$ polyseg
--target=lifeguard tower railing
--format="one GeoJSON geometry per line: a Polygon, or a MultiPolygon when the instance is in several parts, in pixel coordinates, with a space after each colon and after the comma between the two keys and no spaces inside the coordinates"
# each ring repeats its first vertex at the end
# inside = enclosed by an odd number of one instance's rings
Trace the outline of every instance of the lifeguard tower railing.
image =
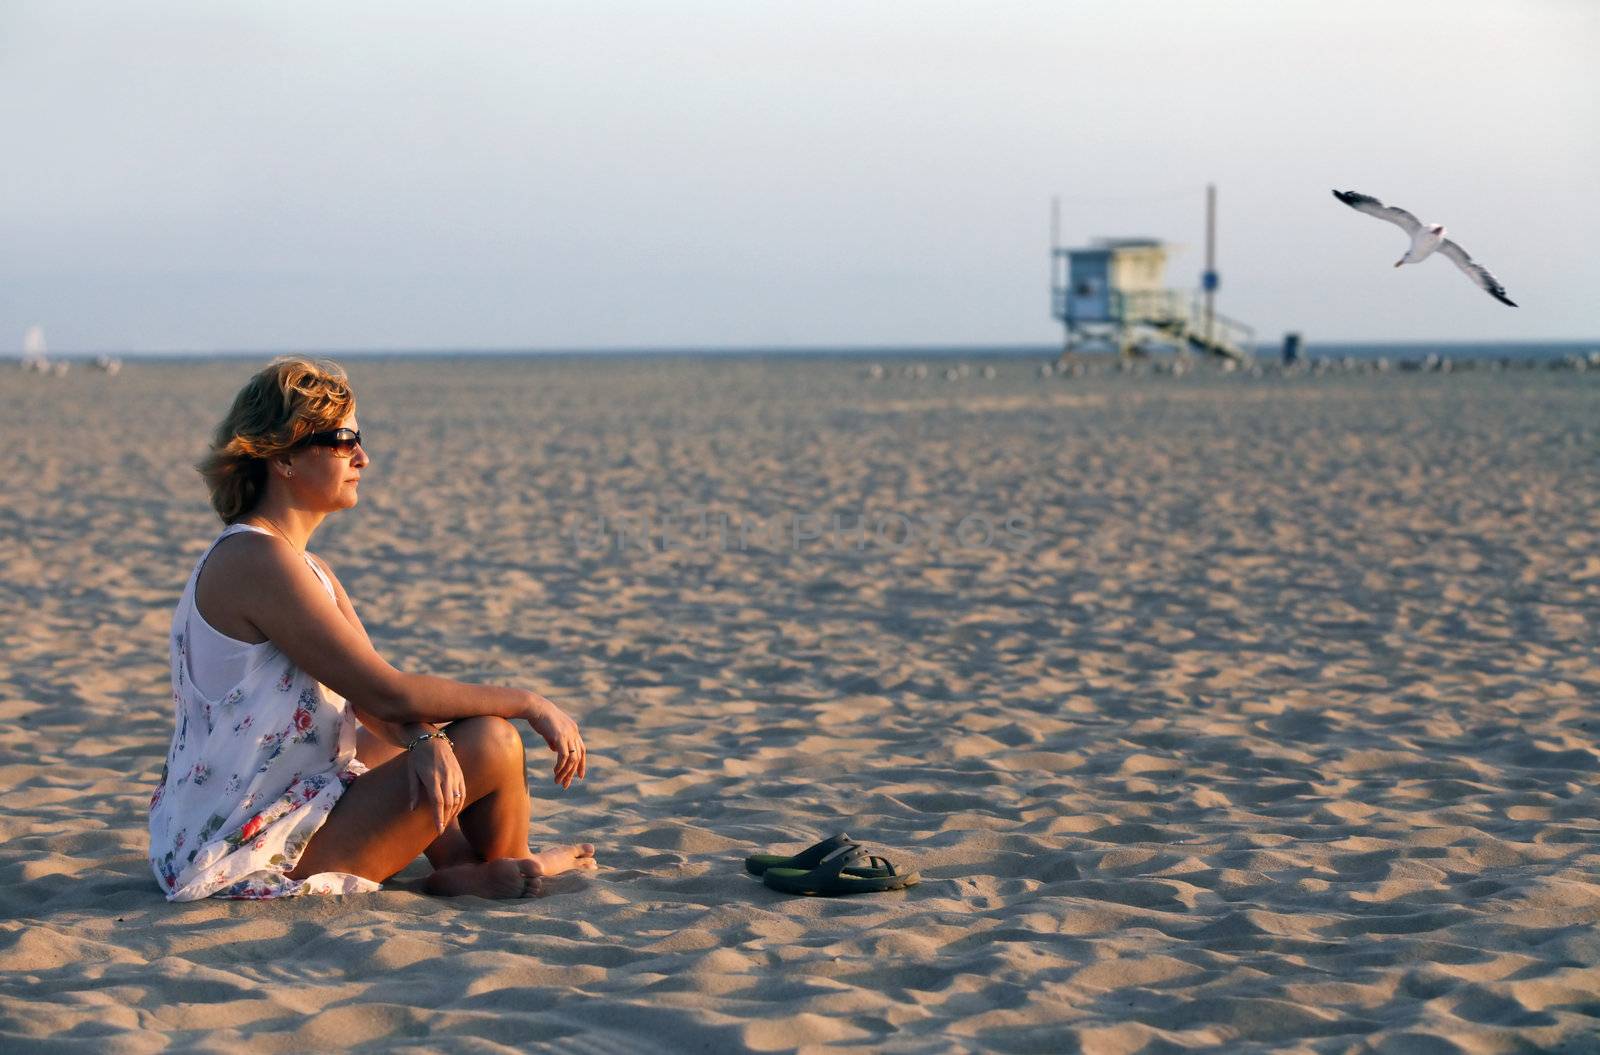
{"type": "Polygon", "coordinates": [[[1163,340],[1184,349],[1238,359],[1249,358],[1256,337],[1253,328],[1222,313],[1205,314],[1202,294],[1170,289],[1131,291],[1108,290],[1105,304],[1107,311],[1104,317],[1080,319],[1073,316],[1067,284],[1059,283],[1052,288],[1052,306],[1054,317],[1066,325],[1070,333],[1083,329],[1085,337],[1090,337],[1089,327],[1111,327],[1118,333],[1115,343],[1125,351],[1152,339],[1163,340]]]}

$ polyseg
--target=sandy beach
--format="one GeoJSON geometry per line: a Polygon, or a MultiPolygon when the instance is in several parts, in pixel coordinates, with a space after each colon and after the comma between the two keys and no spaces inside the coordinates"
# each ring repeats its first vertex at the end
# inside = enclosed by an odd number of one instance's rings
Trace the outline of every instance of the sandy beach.
{"type": "Polygon", "coordinates": [[[193,465],[232,394],[260,361],[130,363],[120,376],[0,374],[0,529],[0,1050],[105,1052],[510,1051],[1427,1052],[1600,1051],[1600,659],[1594,620],[1600,595],[1600,376],[1546,371],[1263,379],[1218,376],[1037,379],[1032,362],[997,361],[997,378],[864,380],[863,362],[843,360],[347,359],[373,464],[356,510],[330,520],[311,545],[339,571],[381,652],[400,668],[539,688],[580,720],[590,748],[589,780],[563,793],[549,782],[548,752],[528,734],[536,842],[595,841],[603,870],[527,903],[432,899],[415,891],[422,860],[373,896],[167,904],[145,860],[147,803],[171,734],[166,637],[173,606],[197,556],[219,529],[193,465]],[[908,892],[833,900],[781,896],[742,873],[744,853],[805,845],[839,829],[923,872],[908,892]]]}

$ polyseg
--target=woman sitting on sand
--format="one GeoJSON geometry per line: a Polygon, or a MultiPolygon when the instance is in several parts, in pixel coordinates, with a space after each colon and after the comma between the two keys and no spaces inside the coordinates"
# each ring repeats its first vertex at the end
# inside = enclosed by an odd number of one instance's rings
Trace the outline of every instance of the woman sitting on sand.
{"type": "Polygon", "coordinates": [[[574,720],[541,695],[517,689],[472,685],[397,670],[376,653],[345,591],[326,563],[306,551],[311,536],[327,515],[356,506],[359,475],[368,464],[346,375],[336,364],[281,357],[253,377],[238,394],[200,468],[225,529],[199,559],[174,614],[170,652],[176,729],[150,815],[151,863],[169,901],[371,891],[425,852],[435,869],[424,884],[428,893],[509,898],[536,895],[543,877],[597,866],[588,843],[529,853],[530,808],[522,741],[511,721],[524,719],[555,753],[554,780],[564,788],[586,773],[586,748],[574,720]]]}

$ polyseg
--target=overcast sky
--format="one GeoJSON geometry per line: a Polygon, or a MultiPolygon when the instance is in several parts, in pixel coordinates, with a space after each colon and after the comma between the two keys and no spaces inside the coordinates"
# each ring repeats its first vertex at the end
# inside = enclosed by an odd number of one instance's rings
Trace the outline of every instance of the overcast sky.
{"type": "Polygon", "coordinates": [[[15,353],[28,326],[42,323],[55,351],[134,350],[709,347],[1047,343],[1059,337],[1047,300],[1050,196],[1061,195],[1063,241],[1142,234],[1178,243],[1168,284],[1192,288],[1203,263],[1204,184],[1219,185],[1220,310],[1255,326],[1264,341],[1298,329],[1311,340],[1600,338],[1600,198],[1599,5],[1588,0],[1326,0],[1049,2],[534,2],[473,4],[0,0],[0,350],[15,353]],[[1437,222],[1500,277],[1520,309],[1497,304],[1442,258],[1396,270],[1405,235],[1337,204],[1332,188],[1363,190],[1437,222]]]}

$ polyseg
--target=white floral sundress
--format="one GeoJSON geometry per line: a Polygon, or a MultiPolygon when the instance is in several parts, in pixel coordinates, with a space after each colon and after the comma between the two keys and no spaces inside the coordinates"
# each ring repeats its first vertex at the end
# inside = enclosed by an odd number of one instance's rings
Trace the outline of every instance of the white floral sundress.
{"type": "MultiPolygon", "coordinates": [[[[213,896],[227,898],[271,898],[309,894],[347,894],[379,890],[379,883],[351,874],[328,871],[298,881],[287,876],[348,785],[367,768],[355,760],[357,718],[342,697],[327,690],[268,641],[254,646],[241,680],[221,697],[208,698],[195,686],[189,661],[188,629],[191,619],[201,619],[193,600],[200,572],[216,543],[242,530],[269,531],[237,523],[221,533],[196,564],[174,614],[169,648],[176,730],[150,806],[150,862],[168,901],[188,901],[213,896]]],[[[305,559],[332,596],[332,585],[309,556],[305,559]]]]}

